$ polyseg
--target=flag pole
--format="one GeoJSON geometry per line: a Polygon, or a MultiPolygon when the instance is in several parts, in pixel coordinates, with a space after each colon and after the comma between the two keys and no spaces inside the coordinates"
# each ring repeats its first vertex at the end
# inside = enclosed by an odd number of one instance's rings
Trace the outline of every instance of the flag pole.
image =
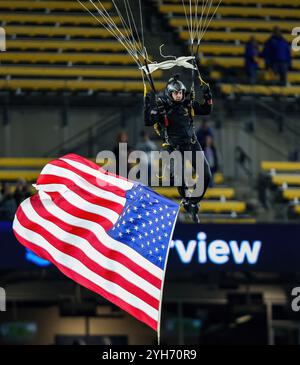
{"type": "Polygon", "coordinates": [[[168,247],[164,268],[162,281],[162,285],[160,295],[159,315],[158,322],[157,332],[158,346],[162,345],[161,344],[161,323],[162,305],[162,301],[164,285],[165,279],[166,271],[168,260],[170,250],[170,246],[174,231],[177,221],[178,216],[180,209],[180,207],[178,207],[177,213],[175,218],[169,242],[168,247]]]}

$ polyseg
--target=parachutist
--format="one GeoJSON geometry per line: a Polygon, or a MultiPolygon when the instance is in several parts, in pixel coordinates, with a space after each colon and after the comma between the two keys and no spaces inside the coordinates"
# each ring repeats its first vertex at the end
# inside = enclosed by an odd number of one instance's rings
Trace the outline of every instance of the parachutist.
{"type": "MultiPolygon", "coordinates": [[[[176,149],[183,155],[185,151],[190,151],[192,157],[190,161],[194,172],[199,170],[197,166],[196,154],[202,151],[204,163],[203,176],[198,176],[197,179],[203,179],[203,188],[201,196],[188,195],[188,189],[184,179],[182,185],[178,187],[179,194],[182,198],[182,205],[189,215],[190,214],[194,222],[198,223],[198,219],[199,203],[202,199],[208,187],[211,177],[211,173],[209,165],[205,157],[201,146],[195,134],[194,119],[194,115],[201,116],[209,115],[212,110],[212,96],[210,88],[208,84],[202,84],[201,87],[203,95],[204,103],[201,104],[196,98],[195,92],[188,93],[184,84],[179,80],[179,76],[177,74],[169,80],[163,93],[156,96],[151,93],[146,94],[145,100],[144,111],[145,124],[148,126],[154,126],[155,131],[159,134],[163,142],[163,147],[167,149],[170,153],[176,149]]],[[[186,159],[182,159],[184,165],[186,159]]],[[[182,171],[185,169],[183,165],[182,171]]]]}

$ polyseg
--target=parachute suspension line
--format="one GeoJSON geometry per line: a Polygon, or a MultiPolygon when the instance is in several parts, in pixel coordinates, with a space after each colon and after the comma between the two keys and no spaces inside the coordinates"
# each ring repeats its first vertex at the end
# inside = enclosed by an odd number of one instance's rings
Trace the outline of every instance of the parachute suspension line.
{"type": "Polygon", "coordinates": [[[194,41],[194,35],[195,37],[194,30],[193,17],[192,0],[189,0],[189,6],[190,16],[191,32],[191,42],[193,45],[194,41]]]}
{"type": "Polygon", "coordinates": [[[202,33],[205,28],[211,9],[212,5],[214,1],[215,0],[205,0],[205,2],[203,10],[203,17],[200,25],[199,32],[197,35],[198,40],[199,42],[202,33]]]}
{"type": "MultiPolygon", "coordinates": [[[[201,16],[199,11],[200,5],[200,0],[189,0],[187,5],[185,0],[182,0],[182,3],[187,24],[189,34],[191,51],[191,55],[194,60],[195,69],[197,70],[198,75],[201,85],[208,84],[202,79],[198,64],[200,44],[207,31],[208,28],[223,0],[201,0],[201,16]],[[216,4],[213,2],[216,1],[216,4]]],[[[192,73],[192,80],[191,91],[194,91],[195,86],[194,83],[195,71],[193,68],[192,73]]]]}
{"type": "Polygon", "coordinates": [[[79,0],[77,0],[94,19],[95,19],[120,42],[138,65],[140,65],[140,61],[139,60],[133,52],[131,48],[131,44],[128,41],[128,40],[119,30],[113,21],[111,23],[110,21],[100,9],[90,0],[89,0],[97,10],[101,17],[108,23],[106,24],[96,16],[79,0]]]}
{"type": "MultiPolygon", "coordinates": [[[[138,59],[138,53],[142,54],[139,52],[138,45],[139,45],[134,36],[134,34],[132,29],[130,26],[131,30],[131,36],[132,40],[130,40],[130,36],[128,33],[128,26],[124,18],[122,16],[121,21],[127,35],[127,41],[130,45],[132,50],[132,52],[138,59]]],[[[122,35],[123,38],[124,36],[120,31],[118,27],[103,5],[100,0],[98,0],[99,3],[105,12],[107,17],[109,18],[112,23],[113,21],[114,26],[122,35]]],[[[115,2],[113,0],[113,3],[118,14],[119,15],[120,14],[121,16],[121,13],[115,2]]]]}
{"type": "Polygon", "coordinates": [[[218,0],[218,3],[215,8],[212,15],[209,20],[202,32],[198,38],[201,43],[201,41],[202,39],[206,33],[208,28],[211,23],[211,22],[215,16],[215,15],[219,8],[222,2],[222,0],[218,0]]]}
{"type": "Polygon", "coordinates": [[[199,36],[201,32],[203,17],[203,16],[205,12],[206,7],[209,0],[202,0],[201,11],[201,15],[200,19],[197,24],[196,32],[197,38],[197,42],[198,46],[200,44],[200,40],[199,36]]]}
{"type": "Polygon", "coordinates": [[[139,0],[139,6],[140,20],[140,24],[142,39],[142,48],[144,52],[144,57],[145,59],[148,58],[147,55],[147,51],[145,45],[144,30],[144,26],[142,10],[141,0],[139,0]]]}
{"type": "Polygon", "coordinates": [[[128,31],[128,27],[126,22],[121,12],[116,4],[114,0],[112,0],[113,5],[114,5],[118,15],[121,21],[123,27],[126,34],[126,36],[129,40],[131,36],[128,31]]]}
{"type": "MultiPolygon", "coordinates": [[[[99,5],[101,6],[102,10],[99,9],[92,0],[88,0],[92,3],[99,13],[106,21],[110,26],[109,27],[113,36],[117,38],[117,40],[121,39],[124,40],[134,55],[135,51],[134,48],[130,41],[129,36],[129,34],[127,38],[126,37],[120,30],[116,24],[113,19],[109,14],[100,0],[98,0],[99,5]]],[[[124,23],[124,25],[125,31],[128,35],[127,28],[124,23]]]]}
{"type": "Polygon", "coordinates": [[[129,25],[131,34],[132,36],[132,43],[137,43],[137,45],[136,50],[139,51],[139,47],[141,43],[134,19],[129,2],[127,1],[129,0],[124,0],[125,9],[127,17],[128,22],[127,24],[129,25]],[[134,29],[137,35],[137,40],[135,39],[134,34],[134,29]]]}
{"type": "MultiPolygon", "coordinates": [[[[100,0],[97,1],[101,7],[100,9],[93,0],[88,0],[92,4],[99,15],[97,16],[85,6],[85,4],[79,0],[77,0],[85,10],[103,26],[107,31],[111,33],[113,37],[117,39],[124,47],[129,54],[134,60],[137,64],[140,69],[143,65],[139,57],[144,58],[144,50],[138,48],[141,47],[135,39],[131,25],[131,21],[129,27],[122,15],[114,0],[112,0],[114,6],[119,16],[121,22],[124,28],[125,35],[119,28],[116,23],[113,19],[109,14],[100,0]],[[129,36],[128,29],[129,28],[132,30],[129,36]]],[[[138,34],[137,29],[135,34],[139,35],[138,34]]],[[[126,1],[124,0],[124,5],[126,1]]],[[[133,14],[132,18],[133,20],[133,14]]]]}
{"type": "Polygon", "coordinates": [[[191,43],[192,43],[193,37],[191,26],[189,19],[188,14],[185,3],[185,0],[182,0],[182,3],[184,11],[187,24],[191,43]]]}

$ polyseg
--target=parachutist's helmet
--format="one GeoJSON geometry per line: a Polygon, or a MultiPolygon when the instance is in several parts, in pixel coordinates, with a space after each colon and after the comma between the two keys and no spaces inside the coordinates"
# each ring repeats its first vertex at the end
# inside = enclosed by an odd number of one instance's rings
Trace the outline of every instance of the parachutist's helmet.
{"type": "Polygon", "coordinates": [[[182,91],[183,95],[183,97],[181,101],[179,102],[183,102],[185,98],[186,92],[186,88],[184,84],[179,80],[179,75],[174,75],[168,82],[168,83],[165,90],[165,94],[167,97],[171,102],[175,102],[175,101],[172,96],[172,93],[182,91]]]}

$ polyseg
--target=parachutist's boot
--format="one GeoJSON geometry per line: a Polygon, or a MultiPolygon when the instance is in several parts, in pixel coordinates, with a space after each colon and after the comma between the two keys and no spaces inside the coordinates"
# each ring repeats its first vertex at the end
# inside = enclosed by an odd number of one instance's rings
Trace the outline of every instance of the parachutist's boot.
{"type": "Polygon", "coordinates": [[[183,207],[190,216],[194,223],[200,223],[199,214],[199,205],[196,203],[194,203],[186,199],[183,199],[181,203],[183,207]]]}
{"type": "Polygon", "coordinates": [[[199,205],[196,203],[192,203],[190,208],[191,210],[191,217],[194,223],[200,223],[199,212],[199,205]]]}

